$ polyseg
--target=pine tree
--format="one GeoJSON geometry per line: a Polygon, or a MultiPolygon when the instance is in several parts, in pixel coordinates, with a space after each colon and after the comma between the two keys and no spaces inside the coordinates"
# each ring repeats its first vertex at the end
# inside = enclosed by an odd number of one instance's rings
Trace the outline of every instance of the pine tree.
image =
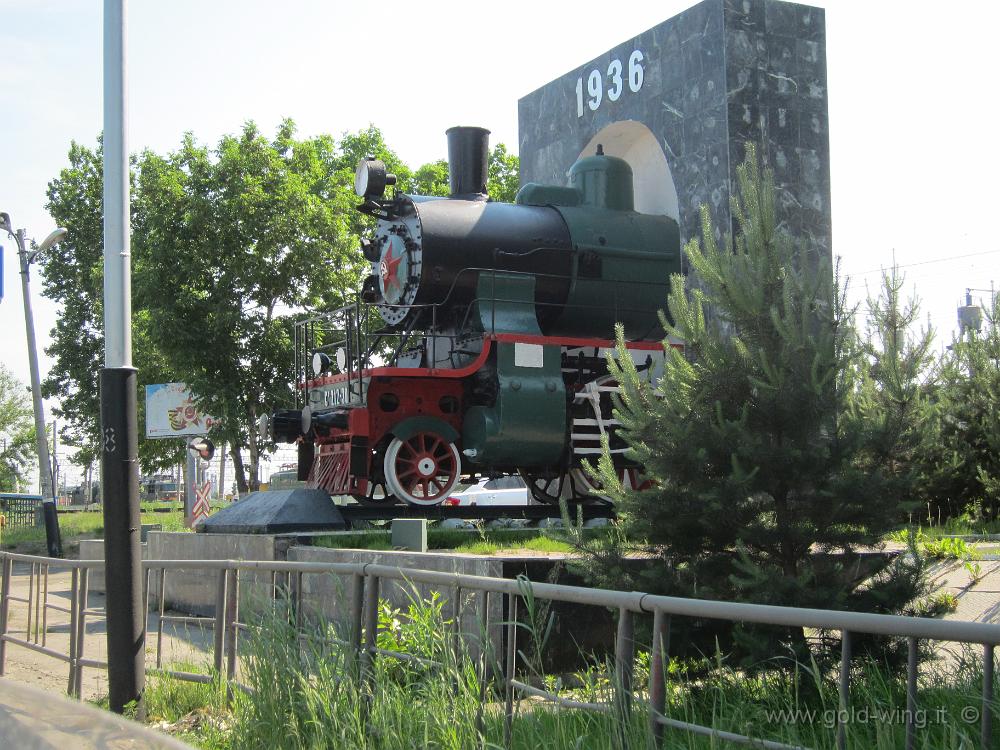
{"type": "Polygon", "coordinates": [[[929,423],[920,457],[922,464],[928,511],[933,521],[966,513],[990,522],[1000,517],[1000,419],[997,405],[1000,401],[1000,298],[996,298],[986,317],[985,331],[979,332],[970,330],[953,342],[942,362],[933,416],[929,423]]]}
{"type": "Polygon", "coordinates": [[[931,397],[937,376],[932,367],[934,359],[931,353],[933,333],[929,326],[914,334],[920,311],[919,300],[913,297],[903,301],[905,278],[895,265],[883,274],[879,296],[868,298],[867,332],[856,362],[856,383],[852,407],[863,412],[856,423],[859,429],[868,429],[871,443],[868,459],[895,478],[900,492],[901,510],[912,514],[918,507],[921,485],[919,456],[927,438],[927,423],[934,419],[935,405],[931,397]]]}
{"type": "MultiPolygon", "coordinates": [[[[773,174],[759,168],[754,147],[748,145],[746,160],[737,168],[738,192],[730,202],[737,233],[717,243],[707,208],[702,208],[702,243],[692,239],[684,250],[699,287],[680,276],[673,276],[664,330],[685,342],[683,352],[667,347],[664,373],[655,386],[646,384],[625,352],[620,328],[617,355],[609,365],[623,387],[616,410],[631,457],[643,464],[653,486],[641,491],[627,491],[618,483],[607,452],[598,463],[600,478],[620,506],[622,539],[596,554],[591,570],[602,570],[603,582],[671,595],[783,605],[896,613],[920,592],[920,571],[902,559],[869,578],[861,553],[879,546],[883,535],[899,523],[908,474],[894,466],[893,430],[870,386],[875,383],[829,264],[820,253],[800,248],[778,227],[773,174]],[[647,566],[630,563],[624,556],[637,548],[653,558],[647,566]]],[[[789,648],[796,659],[807,659],[802,632],[737,628],[730,645],[750,664],[789,648]]]]}

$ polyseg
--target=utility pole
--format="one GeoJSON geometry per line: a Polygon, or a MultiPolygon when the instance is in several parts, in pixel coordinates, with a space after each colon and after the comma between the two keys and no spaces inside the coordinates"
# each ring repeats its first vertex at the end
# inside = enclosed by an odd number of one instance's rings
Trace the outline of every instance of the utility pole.
{"type": "MultiPolygon", "coordinates": [[[[185,524],[190,525],[192,517],[195,499],[195,493],[197,486],[197,471],[198,465],[196,456],[190,450],[186,450],[185,479],[184,512],[185,524]]],[[[188,442],[185,439],[185,447],[188,442]]]]}
{"type": "Polygon", "coordinates": [[[58,452],[58,433],[57,420],[54,419],[52,423],[52,454],[51,458],[52,462],[52,470],[53,493],[57,500],[60,495],[59,469],[58,452]]]}
{"type": "Polygon", "coordinates": [[[23,228],[15,232],[9,214],[0,212],[0,227],[13,237],[17,243],[21,278],[34,418],[36,435],[36,447],[38,462],[40,491],[43,501],[43,517],[46,530],[47,548],[50,557],[62,557],[62,552],[45,424],[43,406],[40,390],[40,381],[36,341],[30,297],[29,274],[30,264],[67,235],[67,230],[58,228],[48,235],[36,249],[29,251],[26,234],[23,228]]]}
{"type": "Polygon", "coordinates": [[[227,445],[224,441],[220,453],[219,487],[219,498],[220,502],[225,502],[226,498],[225,486],[226,462],[226,451],[227,445]]]}
{"type": "Polygon", "coordinates": [[[105,558],[109,702],[111,710],[122,714],[126,706],[134,701],[138,717],[144,717],[144,621],[142,605],[139,486],[137,448],[136,371],[132,364],[131,323],[129,173],[127,137],[126,0],[104,0],[104,293],[105,361],[101,372],[102,486],[105,533],[105,558]]]}

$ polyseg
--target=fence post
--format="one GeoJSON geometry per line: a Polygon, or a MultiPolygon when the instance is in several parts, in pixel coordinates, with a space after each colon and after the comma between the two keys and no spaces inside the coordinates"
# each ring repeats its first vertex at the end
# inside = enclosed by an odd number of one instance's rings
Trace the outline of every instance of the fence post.
{"type": "Polygon", "coordinates": [[[215,617],[213,626],[214,636],[213,666],[217,676],[221,678],[225,643],[225,611],[227,599],[227,569],[219,569],[218,574],[215,608],[215,617]]]}
{"type": "Polygon", "coordinates": [[[512,739],[513,703],[514,688],[513,683],[516,673],[516,642],[517,596],[512,594],[508,596],[507,619],[506,669],[505,688],[505,713],[504,736],[505,747],[510,748],[512,739]]]}
{"type": "Polygon", "coordinates": [[[46,646],[47,642],[47,619],[48,601],[47,603],[48,593],[49,565],[47,562],[44,566],[44,576],[43,593],[41,613],[42,613],[42,621],[41,632],[42,646],[46,646]]]}
{"type": "Polygon", "coordinates": [[[992,747],[991,740],[992,728],[991,705],[993,698],[994,668],[994,644],[984,644],[983,685],[981,719],[981,748],[987,748],[992,747]]]}
{"type": "Polygon", "coordinates": [[[27,621],[25,633],[25,640],[31,640],[33,595],[35,568],[35,562],[30,562],[29,567],[28,592],[27,603],[27,621]]]}
{"type": "Polygon", "coordinates": [[[349,636],[351,659],[355,674],[360,676],[363,622],[363,602],[365,578],[359,574],[352,574],[350,635],[349,636]]]}
{"type": "Polygon", "coordinates": [[[361,654],[361,665],[362,683],[368,688],[369,698],[371,693],[370,682],[373,678],[373,667],[377,637],[379,593],[379,577],[372,575],[367,575],[365,583],[364,628],[364,648],[361,654]]]}
{"type": "Polygon", "coordinates": [[[69,634],[70,638],[69,651],[69,671],[67,689],[68,694],[73,695],[75,679],[75,666],[77,631],[77,625],[79,614],[79,599],[78,595],[79,587],[79,568],[73,567],[71,577],[70,608],[70,623],[69,634]]]}
{"type": "Polygon", "coordinates": [[[616,733],[619,747],[628,748],[628,725],[631,712],[634,669],[634,626],[633,613],[623,606],[619,611],[619,617],[616,638],[615,663],[615,711],[617,715],[616,733]]]}
{"type": "Polygon", "coordinates": [[[79,588],[79,596],[75,658],[72,661],[74,668],[74,695],[79,699],[82,695],[82,672],[83,668],[81,662],[84,652],[86,610],[88,601],[88,578],[89,570],[86,566],[80,569],[79,588]]]}
{"type": "Polygon", "coordinates": [[[850,675],[852,654],[851,653],[851,631],[842,630],[842,654],[840,672],[839,699],[839,707],[837,719],[837,731],[836,744],[838,750],[846,750],[847,745],[846,736],[847,723],[846,718],[849,705],[850,675]]]}
{"type": "Polygon", "coordinates": [[[161,669],[162,653],[163,620],[165,608],[165,592],[166,568],[161,567],[159,579],[159,614],[157,628],[156,668],[161,669]]]}
{"type": "Polygon", "coordinates": [[[454,587],[453,609],[454,615],[452,624],[453,648],[456,666],[461,663],[462,645],[462,621],[461,616],[463,591],[461,586],[454,587]]]}
{"type": "Polygon", "coordinates": [[[40,638],[41,593],[42,589],[41,583],[42,577],[42,562],[37,563],[37,572],[35,578],[34,592],[35,596],[34,631],[33,641],[37,644],[40,638]]]}
{"type": "Polygon", "coordinates": [[[660,747],[665,727],[658,721],[658,717],[665,714],[666,694],[667,655],[669,651],[670,625],[670,616],[657,609],[654,614],[649,683],[649,699],[650,703],[649,728],[655,747],[660,747]]]}
{"type": "Polygon", "coordinates": [[[296,571],[294,575],[294,587],[293,604],[295,613],[294,618],[295,629],[297,638],[301,632],[303,616],[302,611],[303,571],[296,571]]]}
{"type": "Polygon", "coordinates": [[[488,667],[488,657],[490,646],[489,611],[489,602],[490,592],[483,589],[480,593],[480,610],[479,614],[480,642],[479,669],[479,701],[476,714],[476,729],[481,740],[484,736],[485,732],[483,720],[487,689],[488,667]]]}
{"type": "Polygon", "coordinates": [[[144,569],[143,584],[143,629],[144,637],[147,630],[148,624],[149,598],[150,596],[150,582],[151,568],[147,567],[144,569]]]}
{"type": "Polygon", "coordinates": [[[227,687],[227,705],[232,699],[233,693],[231,683],[235,677],[238,643],[238,617],[239,573],[238,569],[233,568],[228,570],[229,578],[227,582],[227,596],[225,612],[227,636],[227,669],[226,673],[227,687]]]}
{"type": "Polygon", "coordinates": [[[2,563],[2,576],[0,576],[0,676],[5,675],[6,645],[6,639],[8,632],[9,601],[11,582],[12,565],[13,561],[4,555],[2,563]]]}
{"type": "Polygon", "coordinates": [[[917,687],[918,643],[916,637],[908,637],[907,691],[907,700],[906,723],[905,746],[906,750],[913,750],[915,741],[915,733],[916,725],[915,718],[917,707],[917,687]]]}

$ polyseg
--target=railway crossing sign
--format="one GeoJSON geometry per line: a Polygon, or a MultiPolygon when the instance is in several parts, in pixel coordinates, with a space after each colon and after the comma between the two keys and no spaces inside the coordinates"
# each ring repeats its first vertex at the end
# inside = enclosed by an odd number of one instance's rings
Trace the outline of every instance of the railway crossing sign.
{"type": "Polygon", "coordinates": [[[189,520],[189,525],[192,526],[200,519],[208,517],[210,513],[209,496],[211,488],[211,483],[207,481],[201,487],[197,487],[195,491],[195,499],[189,520]]]}
{"type": "Polygon", "coordinates": [[[187,524],[191,527],[200,517],[205,517],[209,514],[208,497],[209,486],[208,482],[200,490],[197,484],[200,461],[210,461],[214,454],[214,444],[208,438],[200,436],[194,438],[187,443],[187,473],[185,485],[185,516],[187,524]],[[202,492],[205,493],[202,512],[199,513],[202,492]]]}

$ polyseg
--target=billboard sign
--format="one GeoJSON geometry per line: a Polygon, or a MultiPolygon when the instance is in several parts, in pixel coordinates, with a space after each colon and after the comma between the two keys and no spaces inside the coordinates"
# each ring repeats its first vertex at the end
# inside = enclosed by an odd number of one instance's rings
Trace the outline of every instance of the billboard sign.
{"type": "Polygon", "coordinates": [[[145,413],[147,438],[168,438],[206,435],[211,427],[217,421],[214,417],[204,414],[196,404],[192,394],[185,383],[146,385],[145,413]]]}

